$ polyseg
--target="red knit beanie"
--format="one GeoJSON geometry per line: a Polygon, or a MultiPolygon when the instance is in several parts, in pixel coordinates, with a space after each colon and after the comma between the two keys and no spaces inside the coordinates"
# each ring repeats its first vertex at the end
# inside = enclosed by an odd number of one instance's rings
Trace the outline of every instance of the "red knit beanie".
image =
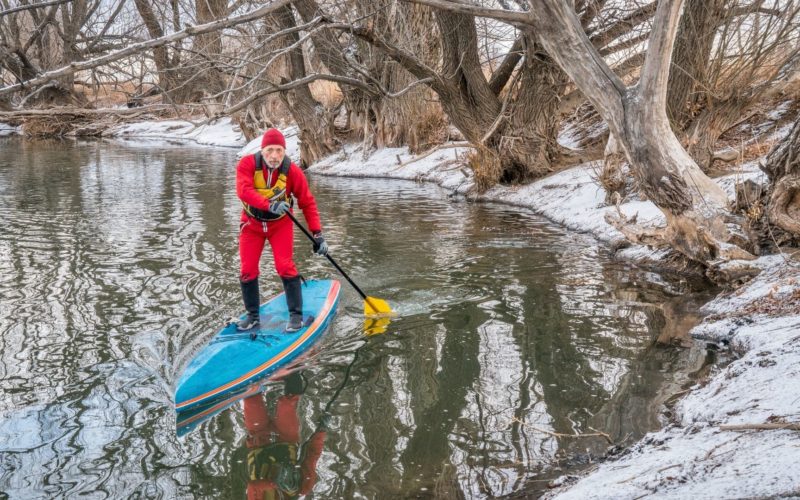
{"type": "Polygon", "coordinates": [[[285,139],[282,133],[278,129],[274,128],[269,128],[262,137],[261,144],[262,149],[268,146],[274,145],[278,145],[286,149],[286,144],[285,139]]]}

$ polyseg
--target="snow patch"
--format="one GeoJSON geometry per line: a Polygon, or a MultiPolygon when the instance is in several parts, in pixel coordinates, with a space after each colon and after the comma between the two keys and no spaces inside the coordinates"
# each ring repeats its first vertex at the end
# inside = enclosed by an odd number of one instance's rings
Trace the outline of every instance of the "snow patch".
{"type": "Polygon", "coordinates": [[[797,465],[800,461],[800,433],[794,430],[756,429],[752,425],[800,422],[800,313],[792,313],[800,308],[797,286],[800,281],[800,268],[777,255],[760,258],[752,264],[765,270],[745,286],[731,293],[720,295],[703,308],[710,316],[690,332],[693,336],[744,352],[742,356],[714,374],[705,385],[698,385],[675,406],[676,421],[680,424],[646,436],[622,457],[603,463],[578,482],[548,494],[545,498],[608,498],[631,499],[653,494],[661,498],[760,498],[795,497],[800,494],[800,477],[797,473],[797,465]],[[727,429],[723,426],[738,426],[742,430],[727,429]]]}
{"type": "Polygon", "coordinates": [[[0,123],[0,137],[3,137],[13,135],[22,134],[21,127],[12,125],[5,123],[0,123]]]}
{"type": "Polygon", "coordinates": [[[173,120],[129,123],[110,128],[102,136],[125,140],[129,142],[139,142],[143,140],[161,142],[166,141],[193,142],[201,145],[219,147],[236,147],[240,148],[246,144],[243,134],[235,128],[229,118],[222,118],[210,124],[196,126],[190,122],[182,120],[173,120]]]}

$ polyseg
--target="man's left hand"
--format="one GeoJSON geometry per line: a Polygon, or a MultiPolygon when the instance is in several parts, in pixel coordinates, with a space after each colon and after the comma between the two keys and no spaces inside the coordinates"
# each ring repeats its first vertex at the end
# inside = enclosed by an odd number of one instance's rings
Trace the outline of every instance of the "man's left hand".
{"type": "Polygon", "coordinates": [[[326,255],[328,251],[328,245],[323,236],[321,232],[316,232],[313,236],[314,242],[312,251],[319,255],[326,255]]]}

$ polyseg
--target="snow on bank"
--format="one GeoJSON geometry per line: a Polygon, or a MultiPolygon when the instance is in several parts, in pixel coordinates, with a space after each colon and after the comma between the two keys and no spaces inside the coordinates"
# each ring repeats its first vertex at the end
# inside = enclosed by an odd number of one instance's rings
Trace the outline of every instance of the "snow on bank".
{"type": "Polygon", "coordinates": [[[601,464],[575,484],[549,493],[546,498],[569,499],[633,499],[652,495],[661,498],[783,498],[800,496],[800,432],[796,430],[755,428],[761,424],[800,423],[800,261],[787,262],[780,256],[768,256],[757,261],[765,270],[751,282],[733,293],[723,294],[703,307],[710,316],[690,332],[693,336],[743,355],[694,388],[675,406],[675,424],[657,432],[649,434],[621,456],[601,464]],[[739,426],[734,429],[722,426],[739,426]]]}
{"type": "Polygon", "coordinates": [[[124,124],[111,128],[104,132],[102,136],[124,140],[128,143],[133,143],[159,141],[193,142],[202,145],[218,147],[236,147],[241,148],[247,142],[241,132],[234,126],[229,118],[222,118],[211,124],[196,126],[190,122],[182,120],[154,121],[137,122],[124,124]]]}
{"type": "MultiPolygon", "coordinates": [[[[622,235],[603,220],[606,213],[615,209],[604,204],[605,193],[594,180],[598,164],[590,163],[557,173],[529,185],[506,187],[496,187],[478,195],[470,192],[473,185],[472,173],[456,158],[469,150],[465,148],[442,149],[418,161],[410,162],[413,158],[407,148],[383,148],[364,159],[357,146],[348,145],[341,154],[335,154],[323,159],[308,169],[315,174],[338,176],[402,179],[435,183],[450,190],[484,202],[496,202],[531,209],[572,230],[591,233],[600,240],[608,242],[621,239],[622,235]]],[[[631,201],[620,206],[626,216],[637,215],[639,223],[648,222],[659,226],[664,223],[663,214],[650,202],[631,201]]]]}
{"type": "Polygon", "coordinates": [[[11,125],[4,123],[0,123],[0,137],[2,137],[19,134],[21,133],[21,127],[11,125]]]}

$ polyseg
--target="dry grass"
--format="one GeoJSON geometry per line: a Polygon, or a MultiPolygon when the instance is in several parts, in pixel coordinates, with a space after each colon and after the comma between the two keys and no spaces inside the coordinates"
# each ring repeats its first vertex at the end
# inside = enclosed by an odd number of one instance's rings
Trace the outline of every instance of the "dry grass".
{"type": "Polygon", "coordinates": [[[743,307],[738,308],[736,311],[730,311],[723,314],[716,314],[708,317],[707,321],[717,321],[732,317],[751,317],[755,315],[776,316],[784,316],[800,314],[800,288],[795,289],[787,293],[780,294],[775,292],[774,288],[768,294],[755,300],[743,307]]]}
{"type": "Polygon", "coordinates": [[[448,121],[441,109],[435,108],[420,117],[418,120],[413,123],[411,132],[413,139],[409,144],[411,152],[415,154],[429,149],[434,146],[444,143],[448,137],[448,121]]]}
{"type": "Polygon", "coordinates": [[[611,165],[605,161],[600,162],[595,162],[592,166],[592,179],[604,189],[606,193],[624,193],[626,188],[626,175],[624,171],[625,165],[621,164],[611,165]]]}
{"type": "MultiPolygon", "coordinates": [[[[137,86],[130,82],[124,82],[122,83],[109,83],[96,86],[92,85],[76,84],[75,88],[86,96],[87,100],[95,107],[101,108],[127,104],[131,97],[139,94],[137,86]]],[[[156,102],[160,101],[160,97],[154,97],[156,102]]],[[[148,104],[149,102],[153,99],[148,99],[148,104]]]]}
{"type": "Polygon", "coordinates": [[[25,120],[22,126],[23,133],[27,136],[32,137],[53,137],[64,136],[76,126],[80,122],[84,120],[76,120],[72,118],[53,116],[51,117],[32,117],[25,120]]]}
{"type": "Polygon", "coordinates": [[[483,192],[495,185],[500,178],[503,171],[503,166],[500,158],[497,154],[486,148],[479,148],[467,154],[466,161],[468,167],[473,171],[474,175],[475,189],[479,192],[483,192]]]}

